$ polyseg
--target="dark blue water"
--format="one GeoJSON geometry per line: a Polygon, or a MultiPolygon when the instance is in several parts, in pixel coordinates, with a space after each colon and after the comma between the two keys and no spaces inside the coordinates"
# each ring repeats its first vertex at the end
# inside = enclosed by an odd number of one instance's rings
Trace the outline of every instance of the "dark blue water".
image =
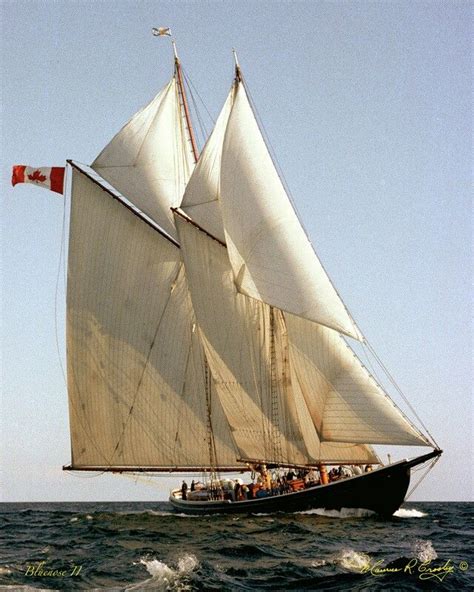
{"type": "Polygon", "coordinates": [[[364,511],[327,512],[314,510],[306,513],[273,515],[188,517],[175,514],[167,503],[30,503],[26,504],[0,504],[0,589],[25,590],[174,590],[284,591],[289,590],[474,590],[474,559],[473,554],[474,506],[467,503],[408,503],[390,520],[367,515],[364,511]]]}

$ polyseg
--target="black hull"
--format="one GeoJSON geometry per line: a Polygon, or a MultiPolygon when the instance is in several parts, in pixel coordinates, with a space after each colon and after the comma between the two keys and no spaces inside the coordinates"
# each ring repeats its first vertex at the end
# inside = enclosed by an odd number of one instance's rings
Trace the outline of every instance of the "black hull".
{"type": "Polygon", "coordinates": [[[176,511],[192,514],[214,514],[297,512],[318,508],[338,511],[342,508],[360,508],[373,511],[380,515],[388,517],[398,510],[404,500],[410,481],[410,469],[440,455],[441,451],[437,450],[411,460],[406,460],[357,476],[287,494],[236,502],[224,501],[185,501],[171,495],[169,500],[176,511]]]}

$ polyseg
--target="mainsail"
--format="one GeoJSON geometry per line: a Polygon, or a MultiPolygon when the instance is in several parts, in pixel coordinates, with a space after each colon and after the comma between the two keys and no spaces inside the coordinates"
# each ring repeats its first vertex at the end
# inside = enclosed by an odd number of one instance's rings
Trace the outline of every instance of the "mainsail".
{"type": "Polygon", "coordinates": [[[182,216],[176,215],[176,223],[193,305],[200,330],[200,334],[222,406],[229,423],[241,457],[250,460],[265,460],[280,464],[315,464],[323,459],[338,462],[378,462],[377,457],[368,447],[349,444],[335,446],[321,443],[301,391],[293,389],[286,327],[282,312],[260,301],[238,293],[234,284],[227,250],[219,243],[182,216]]]}

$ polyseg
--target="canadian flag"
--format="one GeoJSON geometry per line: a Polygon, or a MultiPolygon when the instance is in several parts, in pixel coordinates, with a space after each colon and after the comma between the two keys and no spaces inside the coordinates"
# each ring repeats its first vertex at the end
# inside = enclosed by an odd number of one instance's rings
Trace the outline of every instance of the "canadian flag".
{"type": "Polygon", "coordinates": [[[64,190],[64,183],[65,167],[31,167],[23,165],[14,165],[12,171],[12,185],[14,186],[18,183],[32,183],[58,193],[63,194],[64,190]]]}

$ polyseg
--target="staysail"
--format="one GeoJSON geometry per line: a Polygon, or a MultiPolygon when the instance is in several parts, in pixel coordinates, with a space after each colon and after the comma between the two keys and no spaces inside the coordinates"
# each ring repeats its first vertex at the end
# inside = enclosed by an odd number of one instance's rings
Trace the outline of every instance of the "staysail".
{"type": "Polygon", "coordinates": [[[103,150],[93,162],[92,167],[116,189],[156,222],[171,236],[176,236],[170,208],[180,204],[186,183],[194,165],[194,157],[187,135],[185,122],[180,104],[178,85],[175,75],[161,92],[145,107],[131,118],[103,150]]]}
{"type": "MultiPolygon", "coordinates": [[[[73,468],[99,467],[118,470],[124,467],[145,468],[209,467],[208,416],[203,355],[196,331],[195,321],[178,246],[163,233],[142,219],[78,168],[74,166],[72,184],[67,303],[68,382],[73,468]]],[[[212,402],[212,427],[217,455],[222,466],[236,466],[237,455],[229,427],[215,396],[212,402]]]]}
{"type": "Polygon", "coordinates": [[[290,347],[290,359],[312,418],[321,439],[327,442],[345,442],[428,446],[430,442],[405,418],[347,345],[339,334],[323,326],[308,322],[296,316],[285,313],[285,319],[288,330],[290,347]]]}

